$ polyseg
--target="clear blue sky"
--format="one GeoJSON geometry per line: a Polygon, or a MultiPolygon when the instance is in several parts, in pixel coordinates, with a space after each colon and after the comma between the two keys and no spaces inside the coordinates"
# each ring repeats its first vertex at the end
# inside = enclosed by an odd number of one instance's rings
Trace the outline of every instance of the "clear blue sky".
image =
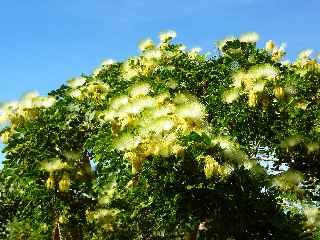
{"type": "Polygon", "coordinates": [[[278,42],[287,42],[289,57],[294,57],[301,49],[312,48],[319,52],[320,48],[319,13],[320,0],[312,0],[305,1],[297,0],[169,0],[47,0],[43,1],[37,0],[2,0],[0,7],[0,79],[1,86],[0,102],[19,98],[22,93],[31,90],[37,90],[44,95],[50,90],[58,87],[68,79],[83,73],[88,73],[104,59],[109,58],[121,60],[137,53],[137,45],[141,39],[149,36],[156,39],[158,32],[169,29],[175,30],[178,35],[177,41],[185,43],[189,47],[199,46],[206,50],[213,50],[213,42],[229,35],[237,35],[242,32],[257,31],[261,36],[261,47],[264,41],[272,39],[278,42]]]}

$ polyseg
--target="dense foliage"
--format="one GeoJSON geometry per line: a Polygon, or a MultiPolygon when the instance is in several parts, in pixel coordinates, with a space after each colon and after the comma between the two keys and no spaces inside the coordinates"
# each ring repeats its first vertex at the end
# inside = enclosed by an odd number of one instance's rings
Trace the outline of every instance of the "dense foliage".
{"type": "Polygon", "coordinates": [[[271,40],[267,42],[265,48],[256,48],[257,34],[251,33],[217,42],[218,55],[212,58],[207,54],[200,54],[200,49],[186,50],[184,45],[173,43],[174,32],[161,33],[158,47],[150,38],[140,43],[141,54],[122,62],[106,61],[90,75],[69,80],[67,84],[43,97],[34,92],[28,93],[18,101],[3,104],[0,111],[1,135],[6,156],[0,178],[0,239],[223,239],[317,239],[320,214],[318,206],[319,198],[320,163],[319,158],[320,128],[320,65],[309,50],[302,51],[295,62],[283,61],[285,54],[284,46],[277,47],[271,40]],[[273,164],[272,169],[267,169],[265,161],[273,164]],[[261,156],[269,156],[264,162],[261,156]]]}

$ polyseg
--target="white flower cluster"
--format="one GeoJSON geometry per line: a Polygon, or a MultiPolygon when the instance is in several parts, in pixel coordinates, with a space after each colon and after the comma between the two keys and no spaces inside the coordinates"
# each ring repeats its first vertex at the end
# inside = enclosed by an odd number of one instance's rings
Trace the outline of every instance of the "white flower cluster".
{"type": "Polygon", "coordinates": [[[248,102],[250,106],[255,106],[257,98],[257,93],[263,91],[267,81],[273,81],[278,75],[278,70],[274,67],[270,65],[266,64],[265,65],[261,65],[250,68],[247,72],[239,71],[232,76],[233,82],[232,88],[226,91],[224,95],[224,101],[227,103],[231,103],[237,99],[241,95],[242,91],[242,87],[244,87],[244,93],[248,94],[248,102]]]}
{"type": "MultiPolygon", "coordinates": [[[[78,77],[80,78],[75,78],[68,81],[68,85],[70,88],[68,92],[69,96],[73,97],[71,98],[82,99],[88,97],[94,98],[96,100],[104,100],[106,96],[105,94],[109,92],[110,88],[109,85],[99,80],[89,81],[88,81],[83,77],[78,77]]],[[[113,64],[108,62],[109,61],[108,59],[107,63],[103,63],[106,64],[113,64]]]]}
{"type": "Polygon", "coordinates": [[[114,143],[115,149],[124,152],[127,159],[131,161],[134,174],[139,170],[144,160],[149,156],[161,156],[178,155],[183,152],[183,148],[179,143],[180,136],[187,134],[193,131],[203,131],[205,116],[205,107],[193,97],[182,94],[177,95],[173,98],[170,97],[169,93],[165,93],[152,97],[148,94],[152,91],[150,85],[146,83],[141,83],[130,87],[128,96],[124,95],[116,97],[110,102],[110,106],[108,110],[101,113],[103,119],[112,123],[112,130],[115,138],[114,143]]]}
{"type": "Polygon", "coordinates": [[[0,136],[2,141],[2,142],[6,143],[12,132],[13,133],[17,126],[19,126],[23,120],[28,119],[34,118],[37,114],[36,108],[47,108],[51,106],[55,103],[56,99],[50,96],[46,97],[40,96],[38,92],[33,91],[24,95],[19,101],[15,101],[4,103],[0,108],[0,126],[3,125],[7,126],[10,125],[11,129],[6,131],[0,136]]]}
{"type": "Polygon", "coordinates": [[[228,36],[223,39],[216,42],[215,44],[219,51],[220,50],[222,53],[222,50],[225,45],[228,41],[236,41],[234,40],[239,39],[239,41],[249,43],[256,43],[260,38],[260,37],[257,33],[253,32],[247,32],[249,33],[245,33],[241,34],[239,38],[237,38],[233,36],[228,36]]]}
{"type": "Polygon", "coordinates": [[[280,47],[276,47],[275,43],[271,40],[270,40],[266,42],[265,47],[266,50],[271,53],[272,59],[272,60],[277,61],[281,60],[285,54],[285,50],[286,44],[284,43],[281,44],[280,47]]]}

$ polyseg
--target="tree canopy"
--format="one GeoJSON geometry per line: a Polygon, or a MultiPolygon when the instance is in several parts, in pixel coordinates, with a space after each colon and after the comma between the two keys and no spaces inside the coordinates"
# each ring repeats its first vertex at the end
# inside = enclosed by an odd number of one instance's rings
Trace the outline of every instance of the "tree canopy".
{"type": "Polygon", "coordinates": [[[1,138],[4,144],[5,159],[0,177],[0,239],[218,239],[320,239],[318,229],[320,223],[319,198],[320,163],[319,159],[320,129],[320,65],[310,49],[301,52],[295,61],[284,61],[285,53],[284,45],[278,46],[271,40],[266,43],[265,48],[257,48],[256,43],[259,37],[256,33],[248,33],[216,42],[217,55],[213,57],[197,48],[189,49],[173,40],[176,35],[172,30],[161,34],[158,45],[148,38],[139,44],[141,54],[121,62],[106,60],[91,74],[72,79],[44,97],[34,92],[26,94],[19,101],[3,103],[0,110],[1,138]],[[272,168],[267,168],[265,162],[272,163],[272,168]]]}

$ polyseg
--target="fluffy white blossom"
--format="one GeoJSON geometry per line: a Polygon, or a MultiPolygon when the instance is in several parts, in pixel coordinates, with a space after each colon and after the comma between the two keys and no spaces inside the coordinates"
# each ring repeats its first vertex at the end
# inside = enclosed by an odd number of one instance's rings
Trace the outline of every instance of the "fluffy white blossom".
{"type": "Polygon", "coordinates": [[[247,33],[241,34],[239,39],[241,42],[254,43],[258,41],[260,37],[257,33],[253,32],[249,32],[247,33]]]}
{"type": "Polygon", "coordinates": [[[161,42],[166,42],[176,37],[176,35],[177,35],[175,31],[169,30],[170,31],[160,33],[159,37],[161,42]]]}
{"type": "Polygon", "coordinates": [[[155,46],[153,42],[150,38],[148,38],[140,42],[139,47],[139,48],[142,52],[146,50],[154,48],[155,46]]]}
{"type": "Polygon", "coordinates": [[[307,49],[302,51],[298,54],[298,58],[301,59],[306,59],[310,57],[313,51],[312,49],[307,49]]]}
{"type": "Polygon", "coordinates": [[[178,107],[177,106],[176,114],[178,117],[183,118],[187,118],[196,120],[200,120],[204,118],[205,116],[205,109],[203,105],[197,102],[190,102],[192,103],[185,104],[178,107]]]}
{"type": "Polygon", "coordinates": [[[129,98],[127,96],[123,95],[124,96],[120,96],[115,98],[111,101],[111,105],[110,103],[112,109],[117,109],[123,105],[127,104],[129,102],[129,98]]]}
{"type": "Polygon", "coordinates": [[[82,77],[78,77],[80,78],[75,78],[70,80],[67,82],[68,86],[72,88],[76,88],[81,86],[85,84],[86,83],[86,79],[82,77]]]}
{"type": "Polygon", "coordinates": [[[240,95],[238,89],[232,89],[230,90],[225,92],[224,97],[224,101],[227,103],[231,103],[237,99],[240,95]]]}
{"type": "Polygon", "coordinates": [[[132,150],[132,149],[136,148],[141,141],[140,137],[136,136],[133,135],[128,133],[124,133],[117,139],[116,139],[115,143],[115,147],[117,150],[124,151],[132,150]]]}
{"type": "Polygon", "coordinates": [[[50,172],[52,172],[63,169],[67,167],[67,163],[65,162],[63,162],[59,159],[52,159],[50,160],[41,162],[41,166],[43,170],[50,172]]]}
{"type": "Polygon", "coordinates": [[[217,48],[221,51],[222,49],[228,41],[233,41],[237,39],[233,36],[229,36],[225,38],[216,42],[215,44],[217,48]]]}
{"type": "Polygon", "coordinates": [[[115,61],[111,59],[108,59],[104,60],[101,64],[101,66],[107,66],[111,65],[115,63],[115,61]]]}
{"type": "Polygon", "coordinates": [[[135,98],[135,97],[143,95],[147,95],[150,91],[150,85],[147,83],[141,83],[137,85],[136,85],[131,88],[130,93],[129,93],[131,97],[135,98]]]}

